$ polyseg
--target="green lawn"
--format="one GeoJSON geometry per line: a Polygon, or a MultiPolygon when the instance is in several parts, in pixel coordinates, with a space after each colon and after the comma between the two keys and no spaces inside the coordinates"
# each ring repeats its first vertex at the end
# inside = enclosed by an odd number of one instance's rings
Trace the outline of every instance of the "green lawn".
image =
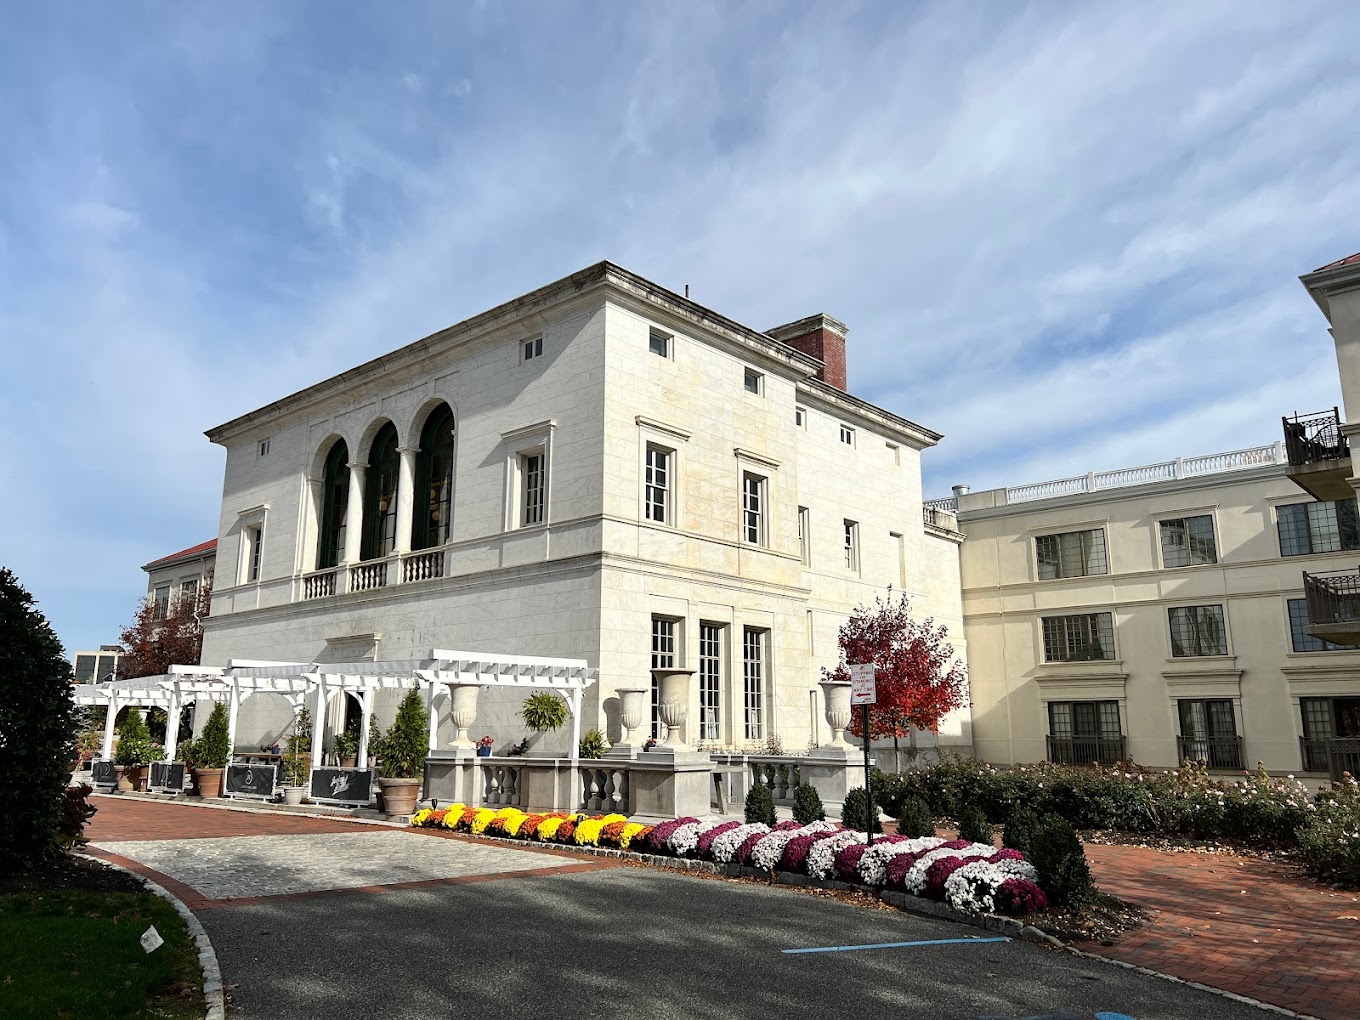
{"type": "Polygon", "coordinates": [[[10,1020],[47,1020],[68,1017],[78,1020],[123,1020],[133,1018],[202,1018],[204,1009],[197,950],[176,910],[166,901],[147,893],[62,890],[0,894],[0,1016],[10,1020]],[[166,943],[148,955],[138,941],[149,925],[154,924],[166,943]]]}

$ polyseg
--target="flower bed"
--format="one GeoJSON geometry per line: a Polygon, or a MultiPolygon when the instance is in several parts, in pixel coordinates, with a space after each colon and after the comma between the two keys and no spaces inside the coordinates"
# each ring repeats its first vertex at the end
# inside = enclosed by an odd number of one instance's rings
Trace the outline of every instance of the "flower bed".
{"type": "Polygon", "coordinates": [[[660,856],[705,860],[721,865],[744,864],[765,871],[805,874],[816,880],[838,879],[876,889],[886,888],[942,901],[961,911],[1021,915],[1048,907],[1033,866],[1017,851],[961,841],[947,842],[937,838],[877,837],[873,847],[866,846],[864,834],[823,821],[809,823],[783,822],[772,829],[762,824],[680,817],[651,826],[629,821],[623,816],[557,812],[530,815],[516,808],[477,808],[456,804],[438,810],[424,809],[413,815],[410,825],[560,845],[639,851],[660,856]]]}

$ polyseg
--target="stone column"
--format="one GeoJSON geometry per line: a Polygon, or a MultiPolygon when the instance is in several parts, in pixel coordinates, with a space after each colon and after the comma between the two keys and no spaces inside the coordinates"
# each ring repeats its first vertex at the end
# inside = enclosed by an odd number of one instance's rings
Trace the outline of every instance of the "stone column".
{"type": "Polygon", "coordinates": [[[345,525],[345,545],[342,558],[343,563],[351,564],[360,562],[363,521],[363,505],[367,463],[349,463],[350,477],[345,525]]]}
{"type": "Polygon", "coordinates": [[[395,553],[402,554],[411,552],[416,457],[419,451],[415,448],[399,446],[398,451],[400,457],[397,493],[395,548],[395,553]]]}

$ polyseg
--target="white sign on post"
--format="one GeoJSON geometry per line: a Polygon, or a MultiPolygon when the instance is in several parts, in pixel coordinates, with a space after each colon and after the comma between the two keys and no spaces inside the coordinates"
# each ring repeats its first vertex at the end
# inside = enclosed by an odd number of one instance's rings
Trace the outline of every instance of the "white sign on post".
{"type": "Polygon", "coordinates": [[[875,667],[872,662],[862,664],[850,664],[849,668],[851,676],[851,705],[870,705],[876,703],[876,680],[875,667]]]}

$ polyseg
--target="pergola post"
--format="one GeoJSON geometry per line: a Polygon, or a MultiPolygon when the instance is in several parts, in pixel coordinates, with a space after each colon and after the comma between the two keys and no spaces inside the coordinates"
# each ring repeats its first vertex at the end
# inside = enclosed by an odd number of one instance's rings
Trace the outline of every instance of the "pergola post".
{"type": "Polygon", "coordinates": [[[108,760],[112,758],[113,750],[113,742],[115,721],[118,709],[118,702],[116,690],[109,689],[108,694],[108,704],[103,744],[101,750],[101,759],[108,760]]]}
{"type": "Polygon", "coordinates": [[[179,720],[181,708],[181,697],[180,684],[177,679],[171,685],[167,715],[166,738],[164,748],[166,762],[173,762],[177,751],[179,720]]]}
{"type": "Polygon", "coordinates": [[[360,729],[356,763],[358,768],[363,769],[368,768],[368,754],[371,719],[373,707],[374,692],[372,688],[365,688],[362,693],[361,700],[362,715],[360,729]]]}
{"type": "Polygon", "coordinates": [[[428,751],[434,751],[438,749],[438,711],[435,705],[436,689],[435,682],[431,679],[423,679],[426,689],[426,697],[428,716],[428,751]]]}
{"type": "Polygon", "coordinates": [[[236,743],[237,719],[241,701],[239,679],[233,677],[231,681],[228,709],[228,742],[229,746],[228,765],[233,763],[236,743]]]}
{"type": "Polygon", "coordinates": [[[325,729],[328,695],[326,679],[326,675],[322,674],[317,677],[316,698],[316,707],[313,715],[311,741],[311,768],[316,769],[321,767],[323,751],[322,745],[325,729]]]}
{"type": "Polygon", "coordinates": [[[577,686],[572,690],[570,702],[572,719],[570,757],[574,760],[578,760],[581,736],[581,708],[583,691],[583,687],[577,686]]]}

